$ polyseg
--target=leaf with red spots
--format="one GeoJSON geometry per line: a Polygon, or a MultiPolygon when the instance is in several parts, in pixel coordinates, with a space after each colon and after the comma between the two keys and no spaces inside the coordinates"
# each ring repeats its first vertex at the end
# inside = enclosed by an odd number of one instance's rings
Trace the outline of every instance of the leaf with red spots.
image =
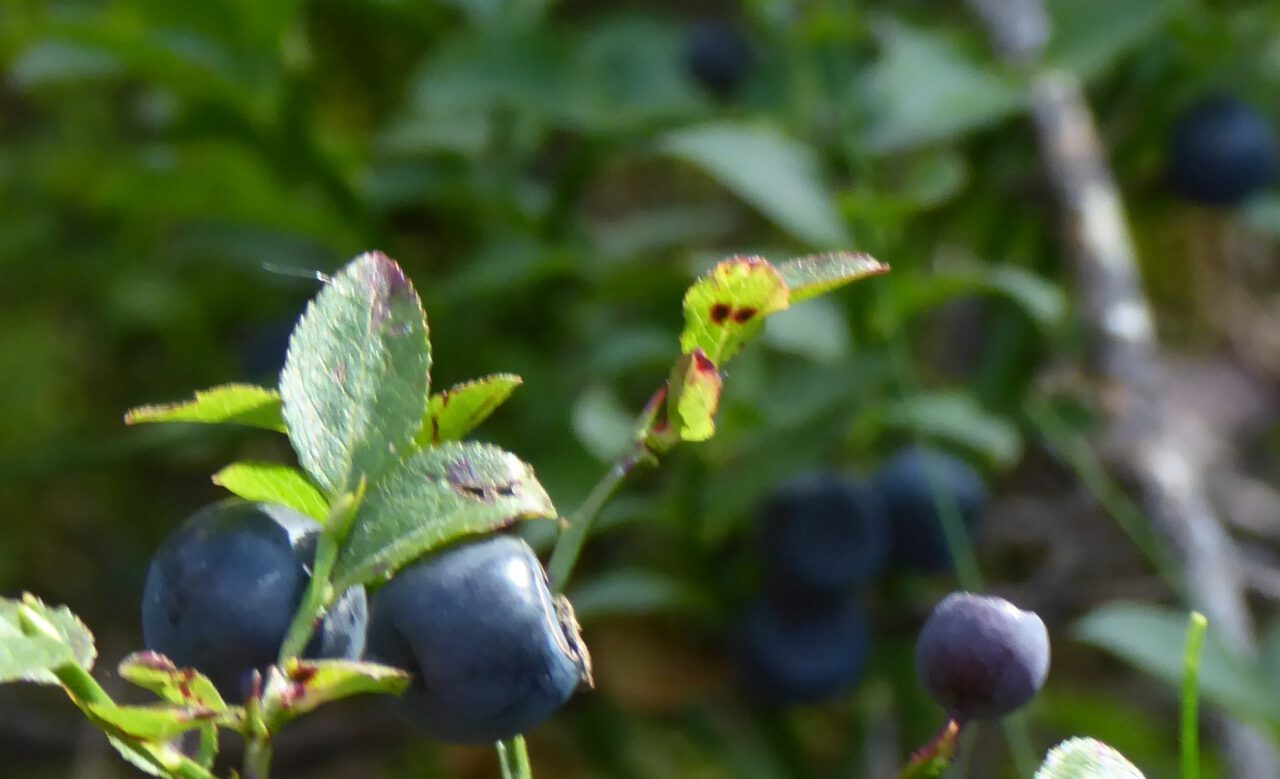
{"type": "Polygon", "coordinates": [[[723,380],[719,370],[700,348],[691,353],[682,356],[674,366],[668,385],[667,417],[678,440],[694,442],[707,440],[713,436],[715,431],[714,418],[718,405],[723,384],[723,380]]]}
{"type": "Polygon", "coordinates": [[[434,548],[465,535],[489,532],[523,519],[556,516],[555,508],[530,466],[513,455],[494,446],[473,442],[447,442],[414,452],[402,464],[370,488],[337,559],[333,575],[337,592],[358,584],[386,579],[402,566],[434,548]]]}
{"type": "Polygon", "coordinates": [[[193,399],[174,403],[141,406],[127,412],[124,419],[127,425],[146,423],[170,422],[239,424],[280,432],[286,431],[279,394],[274,390],[247,384],[227,384],[196,392],[193,399]]]}
{"type": "Polygon", "coordinates": [[[442,392],[433,394],[429,398],[422,427],[415,440],[416,445],[423,446],[450,440],[460,440],[487,418],[524,382],[520,377],[513,374],[500,373],[489,375],[455,385],[442,392]]]}
{"type": "Polygon", "coordinates": [[[954,722],[950,722],[934,740],[914,754],[899,775],[899,779],[940,779],[950,765],[956,754],[960,729],[954,722]]]}
{"type": "Polygon", "coordinates": [[[787,286],[780,274],[768,261],[760,257],[733,257],[721,262],[691,286],[684,299],[685,326],[681,338],[682,353],[689,354],[700,348],[705,357],[721,367],[749,340],[759,333],[767,316],[787,308],[789,303],[787,286]]]}
{"type": "Polygon", "coordinates": [[[275,731],[289,721],[326,703],[360,694],[400,694],[410,684],[411,676],[401,669],[367,662],[340,660],[301,660],[294,658],[284,668],[274,667],[269,670],[263,693],[263,716],[268,729],[275,731]]]}
{"type": "Polygon", "coordinates": [[[789,302],[793,304],[825,293],[841,286],[863,278],[889,272],[889,267],[867,254],[850,252],[835,252],[794,258],[779,264],[776,268],[790,291],[789,302]]]}
{"type": "Polygon", "coordinates": [[[430,349],[426,319],[417,294],[399,266],[382,253],[363,254],[340,271],[306,308],[291,337],[279,388],[289,435],[301,465],[330,497],[352,490],[363,477],[373,482],[409,450],[422,422],[423,402],[429,388],[430,349]]]}
{"type": "Polygon", "coordinates": [[[129,655],[120,662],[118,669],[120,677],[138,686],[153,692],[169,703],[202,707],[218,711],[226,710],[226,704],[210,680],[193,668],[179,668],[168,658],[156,652],[140,651],[129,655]]]}

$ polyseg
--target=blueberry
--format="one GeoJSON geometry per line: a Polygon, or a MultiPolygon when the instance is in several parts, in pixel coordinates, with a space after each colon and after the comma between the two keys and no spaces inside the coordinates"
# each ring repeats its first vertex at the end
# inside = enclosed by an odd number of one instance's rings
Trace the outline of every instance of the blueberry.
{"type": "MultiPolygon", "coordinates": [[[[241,700],[250,672],[272,666],[309,580],[319,525],[312,519],[282,506],[231,499],[205,507],[191,517],[161,544],[150,565],[141,606],[146,648],[166,655],[180,667],[194,667],[208,676],[227,699],[241,700]]],[[[304,655],[315,658],[357,658],[363,650],[367,612],[364,588],[354,588],[346,592],[329,611],[304,655]]]]}
{"type": "Polygon", "coordinates": [[[960,592],[951,594],[936,606],[920,633],[916,657],[917,672],[930,696],[959,721],[1003,716],[1023,706],[1040,690],[1048,673],[1050,650],[1046,626],[1035,613],[1021,610],[1002,598],[960,592]]]}
{"type": "Polygon", "coordinates": [[[875,477],[875,486],[884,503],[890,526],[891,556],[895,564],[910,569],[937,571],[951,569],[953,562],[943,527],[941,510],[952,506],[971,535],[987,500],[987,492],[981,476],[965,462],[940,451],[909,446],[884,464],[875,477]]]}
{"type": "Polygon", "coordinates": [[[739,27],[720,21],[707,21],[694,26],[690,31],[686,45],[686,61],[690,72],[697,81],[718,97],[726,97],[735,92],[754,63],[755,56],[751,43],[739,27]]]}
{"type": "Polygon", "coordinates": [[[763,506],[760,525],[765,578],[772,589],[797,591],[801,594],[843,592],[874,577],[886,561],[888,541],[884,507],[879,495],[868,486],[837,473],[824,472],[805,475],[789,482],[768,497],[763,506]]]}
{"type": "Polygon", "coordinates": [[[748,696],[761,704],[779,706],[810,703],[838,695],[850,689],[860,680],[870,651],[868,622],[860,608],[847,598],[801,612],[778,608],[770,601],[759,601],[742,617],[735,634],[732,654],[739,685],[748,696]]]}
{"type": "Polygon", "coordinates": [[[581,682],[589,679],[589,659],[567,601],[551,596],[545,572],[531,548],[519,538],[498,535],[460,543],[426,557],[399,571],[372,599],[368,657],[409,671],[415,678],[400,702],[409,719],[431,738],[454,743],[483,743],[509,737],[538,725],[569,699],[581,682]]]}
{"type": "Polygon", "coordinates": [[[1232,96],[1212,96],[1195,103],[1177,120],[1172,135],[1169,154],[1170,180],[1177,191],[1189,200],[1210,205],[1232,205],[1268,186],[1275,180],[1280,160],[1273,128],[1256,109],[1232,96]]]}

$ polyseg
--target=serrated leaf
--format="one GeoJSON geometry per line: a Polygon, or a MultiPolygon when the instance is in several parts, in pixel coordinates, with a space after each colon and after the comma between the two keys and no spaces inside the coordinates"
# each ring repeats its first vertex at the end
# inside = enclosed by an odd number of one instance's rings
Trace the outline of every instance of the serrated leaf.
{"type": "Polygon", "coordinates": [[[1143,774],[1116,750],[1092,738],[1074,738],[1063,742],[1050,750],[1044,762],[1036,772],[1035,779],[1144,779],[1143,774]]]}
{"type": "Polygon", "coordinates": [[[365,253],[343,268],[308,306],[291,337],[280,389],[290,438],[302,466],[330,496],[351,490],[364,477],[373,482],[409,448],[421,424],[423,399],[427,396],[430,353],[426,320],[417,293],[396,263],[381,253],[365,253]]]}
{"type": "Polygon", "coordinates": [[[791,305],[818,296],[844,285],[870,276],[888,273],[889,267],[867,254],[850,252],[835,252],[794,258],[778,264],[776,268],[789,290],[789,301],[791,305]]]}
{"type": "MultiPolygon", "coordinates": [[[[1118,602],[1105,605],[1092,612],[1075,625],[1078,637],[1085,642],[1101,648],[1154,675],[1168,683],[1172,692],[1180,686],[1184,672],[1183,650],[1187,616],[1184,611],[1135,603],[1118,602]]],[[[1204,698],[1242,717],[1261,722],[1280,722],[1280,705],[1267,682],[1266,674],[1222,645],[1211,629],[1206,637],[1201,660],[1199,683],[1204,698]]]]}
{"type": "Polygon", "coordinates": [[[263,696],[263,711],[268,727],[274,730],[289,721],[326,703],[360,694],[399,694],[410,684],[411,676],[401,669],[373,663],[342,660],[299,660],[295,658],[283,670],[273,667],[269,673],[263,696]]]}
{"type": "Polygon", "coordinates": [[[146,423],[171,422],[239,424],[285,433],[285,423],[281,413],[281,398],[275,390],[247,384],[227,384],[196,392],[193,399],[175,403],[140,406],[126,413],[124,420],[127,425],[146,423]]]}
{"type": "Polygon", "coordinates": [[[779,272],[762,257],[733,257],[719,263],[707,274],[696,281],[688,290],[683,301],[685,324],[680,341],[682,352],[688,354],[700,348],[713,363],[721,367],[762,329],[765,317],[787,308],[789,303],[787,286],[779,272]]]}
{"type": "Polygon", "coordinates": [[[418,447],[449,440],[459,440],[491,415],[524,381],[514,374],[499,373],[457,384],[442,392],[432,394],[429,398],[422,426],[415,440],[418,447]]]}
{"type": "Polygon", "coordinates": [[[213,483],[223,487],[238,496],[250,501],[282,504],[322,522],[326,521],[330,507],[321,492],[297,469],[278,463],[255,461],[245,461],[228,465],[212,476],[213,483]]]}
{"type": "Polygon", "coordinates": [[[671,132],[659,141],[660,149],[667,154],[696,165],[800,241],[815,247],[828,248],[848,244],[849,234],[830,194],[831,188],[823,181],[818,160],[811,148],[770,127],[746,124],[716,123],[671,132]]]}
{"type": "Polygon", "coordinates": [[[226,709],[226,704],[214,685],[206,676],[191,668],[179,668],[168,658],[155,652],[143,651],[130,654],[119,663],[118,670],[120,677],[140,687],[152,691],[169,703],[221,711],[226,709]]]}
{"type": "Polygon", "coordinates": [[[341,551],[334,570],[335,588],[340,592],[348,587],[388,577],[400,567],[432,549],[464,535],[491,531],[521,519],[557,516],[554,506],[529,465],[497,447],[473,442],[448,442],[415,452],[398,468],[370,489],[341,551]]]}
{"type": "Polygon", "coordinates": [[[50,607],[32,595],[26,595],[23,600],[0,599],[0,682],[22,681],[53,685],[60,684],[51,670],[72,661],[88,670],[92,668],[96,655],[92,632],[66,607],[50,607]],[[21,612],[28,609],[28,617],[37,619],[45,630],[37,631],[25,626],[21,612]]]}
{"type": "Polygon", "coordinates": [[[680,440],[692,442],[704,441],[712,437],[715,431],[714,419],[723,386],[723,378],[718,368],[700,348],[678,359],[673,369],[668,383],[667,409],[668,419],[680,440]]]}
{"type": "Polygon", "coordinates": [[[108,727],[114,735],[145,742],[166,742],[189,730],[207,726],[218,717],[218,712],[205,708],[167,705],[122,706],[113,703],[99,704],[89,703],[84,706],[92,718],[108,727]]]}

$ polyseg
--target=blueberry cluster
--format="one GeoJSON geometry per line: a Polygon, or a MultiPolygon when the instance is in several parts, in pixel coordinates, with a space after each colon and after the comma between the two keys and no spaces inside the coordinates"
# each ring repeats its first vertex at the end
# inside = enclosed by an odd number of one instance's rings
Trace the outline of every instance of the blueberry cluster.
{"type": "MultiPolygon", "coordinates": [[[[552,596],[544,570],[528,544],[511,536],[489,536],[458,543],[429,555],[401,570],[368,601],[362,586],[346,591],[327,613],[304,653],[309,658],[356,658],[361,657],[407,669],[414,678],[400,705],[405,713],[429,737],[452,742],[484,742],[512,736],[539,724],[565,702],[589,675],[589,661],[568,602],[552,596]]],[[[252,676],[273,664],[309,581],[320,526],[314,520],[281,506],[230,499],[201,509],[161,544],[151,563],[143,597],[142,616],[146,647],[207,675],[225,697],[239,702],[247,696],[252,676]]]]}
{"type": "Polygon", "coordinates": [[[811,702],[842,693],[859,681],[871,650],[870,629],[858,596],[887,568],[930,573],[951,568],[952,560],[944,528],[945,514],[952,511],[964,528],[971,531],[987,500],[982,478],[965,463],[940,451],[911,447],[896,453],[871,479],[859,480],[834,471],[809,474],[788,482],[766,499],[760,511],[758,533],[763,589],[738,622],[732,646],[739,680],[745,692],[762,704],[787,705],[811,702]]]}
{"type": "Polygon", "coordinates": [[[1214,206],[1234,205],[1273,184],[1280,170],[1280,152],[1274,128],[1257,109],[1233,96],[1216,95],[1203,98],[1189,106],[1178,119],[1171,135],[1169,153],[1169,179],[1176,191],[1188,200],[1214,206]]]}

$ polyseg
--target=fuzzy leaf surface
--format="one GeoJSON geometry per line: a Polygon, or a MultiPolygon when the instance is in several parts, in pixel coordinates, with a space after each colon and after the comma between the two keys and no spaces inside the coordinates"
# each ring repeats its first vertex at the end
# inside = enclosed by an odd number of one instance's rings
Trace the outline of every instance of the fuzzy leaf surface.
{"type": "Polygon", "coordinates": [[[363,476],[373,482],[408,449],[421,424],[423,400],[429,388],[430,351],[426,319],[418,295],[396,262],[377,252],[362,255],[343,268],[309,305],[291,336],[280,388],[289,436],[302,466],[330,496],[351,490],[363,476]]]}
{"type": "Polygon", "coordinates": [[[285,424],[281,409],[281,397],[275,390],[248,384],[227,384],[196,392],[191,400],[167,404],[146,405],[127,411],[124,422],[129,425],[144,423],[176,422],[243,425],[279,432],[285,432],[285,424]]]}
{"type": "Polygon", "coordinates": [[[521,519],[556,516],[555,508],[530,466],[511,454],[491,445],[472,442],[448,442],[413,453],[403,464],[370,489],[337,560],[334,572],[335,588],[340,591],[348,587],[385,578],[425,552],[464,535],[491,531],[521,519]]]}
{"type": "Polygon", "coordinates": [[[422,426],[415,441],[418,446],[426,446],[443,441],[460,440],[486,419],[509,398],[516,388],[524,382],[520,377],[513,374],[500,373],[489,375],[455,385],[442,392],[432,394],[429,399],[422,426]]]}
{"type": "Polygon", "coordinates": [[[1050,750],[1044,762],[1036,772],[1035,779],[1144,779],[1143,774],[1116,750],[1092,738],[1074,738],[1063,742],[1050,750]]]}
{"type": "Polygon", "coordinates": [[[794,258],[778,264],[776,268],[789,290],[789,303],[793,305],[798,302],[824,294],[846,284],[871,276],[888,273],[889,267],[867,254],[850,252],[836,252],[794,258]]]}
{"type": "Polygon", "coordinates": [[[786,283],[775,267],[762,257],[733,257],[720,262],[707,274],[696,281],[686,293],[683,304],[685,324],[680,341],[682,352],[688,354],[700,348],[712,362],[721,367],[762,329],[765,317],[789,307],[789,295],[786,283]]]}
{"type": "Polygon", "coordinates": [[[329,511],[328,503],[320,491],[297,469],[278,463],[258,461],[244,461],[228,465],[212,476],[213,483],[223,487],[236,495],[249,501],[282,504],[322,522],[326,521],[329,511]]]}

